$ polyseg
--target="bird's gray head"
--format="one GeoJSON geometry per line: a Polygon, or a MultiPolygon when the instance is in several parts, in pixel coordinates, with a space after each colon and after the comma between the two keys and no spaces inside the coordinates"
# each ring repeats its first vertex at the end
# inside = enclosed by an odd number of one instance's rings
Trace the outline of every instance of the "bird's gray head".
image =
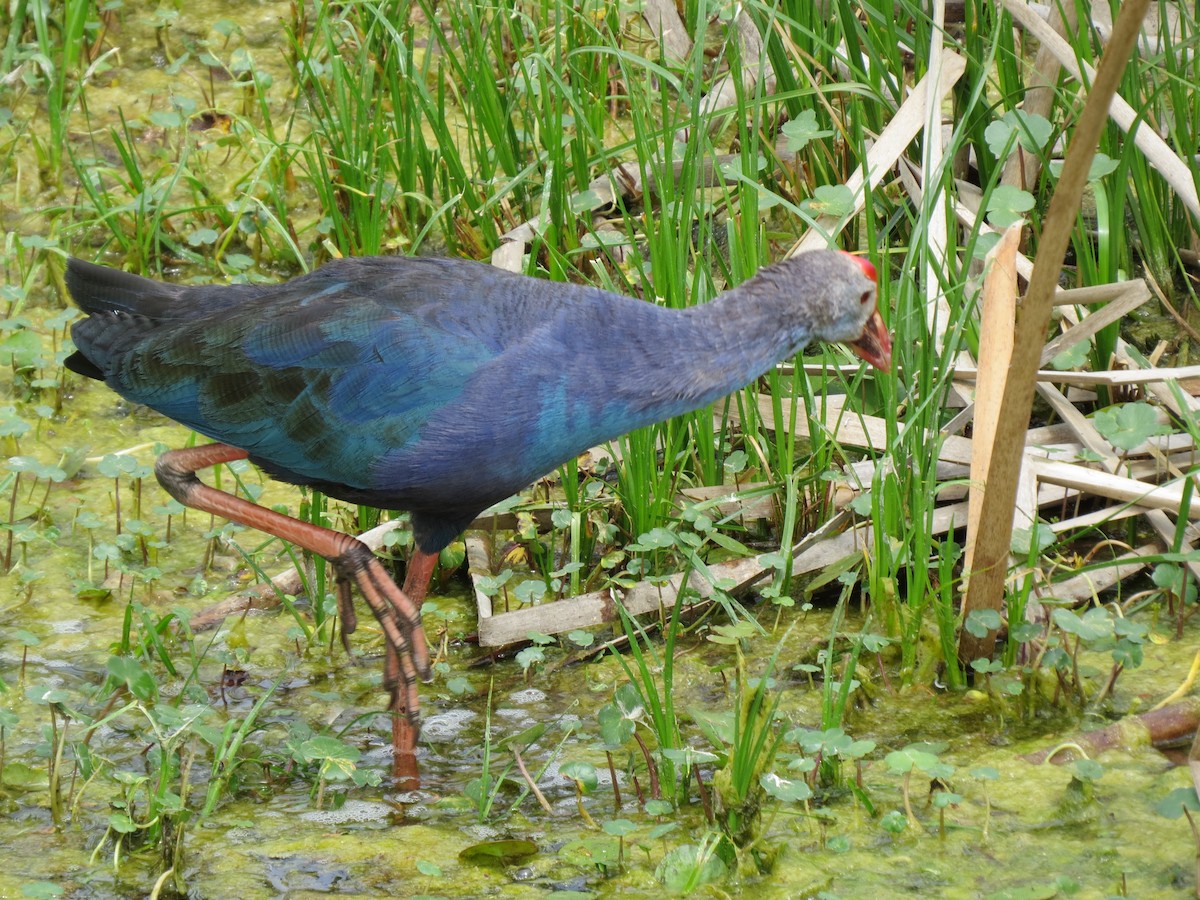
{"type": "Polygon", "coordinates": [[[874,266],[866,259],[838,251],[815,251],[798,255],[759,271],[755,280],[777,295],[791,298],[802,307],[810,339],[844,343],[859,356],[885,372],[890,371],[891,341],[877,309],[877,275],[874,266]]]}

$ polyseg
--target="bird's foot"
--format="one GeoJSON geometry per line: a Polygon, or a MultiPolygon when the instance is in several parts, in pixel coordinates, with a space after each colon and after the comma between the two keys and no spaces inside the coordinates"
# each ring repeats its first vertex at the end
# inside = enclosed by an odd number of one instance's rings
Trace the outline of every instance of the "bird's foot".
{"type": "MultiPolygon", "coordinates": [[[[419,607],[398,587],[368,547],[359,541],[347,537],[348,543],[332,561],[339,576],[338,604],[341,615],[349,604],[349,583],[354,581],[383,630],[387,647],[383,685],[392,693],[391,710],[395,713],[400,710],[412,729],[414,744],[420,721],[418,680],[431,681],[432,675],[428,646],[421,623],[419,607]]],[[[343,625],[343,636],[352,631],[356,621],[352,613],[343,625]]]]}

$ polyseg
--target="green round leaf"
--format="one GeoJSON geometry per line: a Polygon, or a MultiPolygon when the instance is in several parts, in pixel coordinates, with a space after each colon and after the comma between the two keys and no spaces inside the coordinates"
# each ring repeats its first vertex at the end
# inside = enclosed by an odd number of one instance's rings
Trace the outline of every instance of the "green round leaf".
{"type": "Polygon", "coordinates": [[[472,845],[460,851],[458,857],[461,862],[479,865],[506,865],[518,863],[538,853],[537,845],[531,841],[518,839],[482,842],[472,845]]]}

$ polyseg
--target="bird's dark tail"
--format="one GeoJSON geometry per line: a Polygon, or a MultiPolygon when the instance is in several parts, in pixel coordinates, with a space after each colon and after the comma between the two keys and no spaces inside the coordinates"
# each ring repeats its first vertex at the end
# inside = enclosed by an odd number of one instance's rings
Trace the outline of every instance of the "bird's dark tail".
{"type": "Polygon", "coordinates": [[[122,312],[158,320],[166,315],[179,292],[178,286],[155,281],[115,269],[86,262],[72,257],[67,263],[66,284],[75,303],[87,314],[122,312]]]}
{"type": "Polygon", "coordinates": [[[176,300],[181,290],[180,286],[161,283],[119,270],[71,258],[67,264],[65,280],[73,300],[89,317],[72,325],[72,336],[78,349],[63,362],[68,369],[89,378],[104,380],[108,369],[124,348],[142,330],[165,318],[178,314],[176,300]]]}

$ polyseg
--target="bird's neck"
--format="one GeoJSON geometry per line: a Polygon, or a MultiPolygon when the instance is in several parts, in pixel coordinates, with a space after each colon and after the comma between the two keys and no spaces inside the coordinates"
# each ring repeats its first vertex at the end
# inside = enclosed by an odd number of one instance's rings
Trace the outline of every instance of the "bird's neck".
{"type": "Polygon", "coordinates": [[[670,314],[669,334],[656,335],[656,344],[648,350],[655,355],[653,388],[637,378],[636,369],[629,388],[648,400],[644,413],[654,421],[705,406],[744,386],[771,368],[774,364],[795,354],[807,343],[807,333],[788,323],[788,317],[770,300],[733,289],[710,302],[670,314]]]}
{"type": "Polygon", "coordinates": [[[685,371],[704,393],[703,403],[708,403],[744,386],[779,362],[798,353],[808,340],[807,331],[796,327],[779,303],[735,288],[706,303],[691,308],[683,314],[689,319],[692,353],[684,346],[677,347],[685,358],[678,361],[681,372],[685,371]]]}

